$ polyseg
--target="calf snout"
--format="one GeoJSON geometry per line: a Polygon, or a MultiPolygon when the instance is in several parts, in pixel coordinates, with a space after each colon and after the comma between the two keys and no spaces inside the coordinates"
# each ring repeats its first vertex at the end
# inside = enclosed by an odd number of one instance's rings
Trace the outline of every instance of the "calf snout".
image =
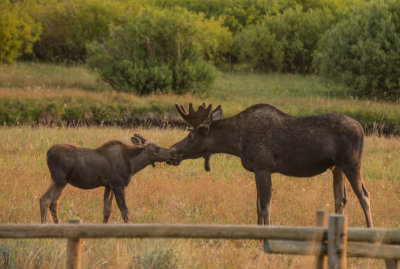
{"type": "Polygon", "coordinates": [[[167,161],[166,162],[168,165],[172,165],[177,166],[179,165],[183,158],[182,155],[174,151],[171,156],[171,158],[167,161]]]}
{"type": "Polygon", "coordinates": [[[175,152],[172,155],[171,159],[166,163],[168,164],[177,166],[178,165],[179,165],[182,159],[182,155],[175,152]]]}

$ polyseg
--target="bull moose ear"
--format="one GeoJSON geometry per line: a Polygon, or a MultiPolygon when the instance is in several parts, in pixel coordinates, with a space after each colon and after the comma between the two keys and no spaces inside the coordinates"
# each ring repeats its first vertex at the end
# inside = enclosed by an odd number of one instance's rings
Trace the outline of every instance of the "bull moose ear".
{"type": "Polygon", "coordinates": [[[214,111],[213,109],[211,116],[212,120],[218,120],[222,119],[222,112],[223,112],[221,108],[221,105],[219,105],[214,111]]]}
{"type": "Polygon", "coordinates": [[[210,116],[205,123],[206,124],[202,124],[205,126],[209,126],[210,125],[212,121],[214,121],[222,119],[222,112],[221,105],[219,105],[216,109],[212,111],[210,116]]]}

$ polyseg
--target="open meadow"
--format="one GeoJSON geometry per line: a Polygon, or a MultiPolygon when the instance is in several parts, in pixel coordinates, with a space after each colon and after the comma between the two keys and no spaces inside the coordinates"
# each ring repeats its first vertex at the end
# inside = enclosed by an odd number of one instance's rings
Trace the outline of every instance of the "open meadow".
{"type": "MultiPolygon", "coordinates": [[[[202,159],[184,161],[178,168],[159,163],[154,169],[150,166],[135,175],[126,190],[127,203],[131,223],[244,224],[256,224],[256,190],[253,175],[243,169],[238,158],[226,155],[214,155],[211,159],[211,172],[204,171],[202,159]]],[[[52,144],[62,142],[95,148],[110,139],[118,139],[128,143],[131,135],[138,132],[151,141],[167,147],[185,136],[186,132],[178,129],[131,129],[86,127],[78,128],[57,128],[5,127],[0,129],[0,179],[0,223],[40,223],[39,198],[50,184],[50,175],[46,166],[46,151],[52,144]]],[[[131,240],[123,239],[105,240],[84,240],[83,268],[276,268],[309,268],[313,262],[313,257],[274,255],[263,254],[260,241],[212,240],[169,240],[143,239],[131,240]]],[[[376,227],[397,227],[400,222],[400,177],[399,172],[400,142],[398,138],[385,138],[370,136],[366,139],[362,170],[365,183],[371,195],[372,212],[376,227]]],[[[327,171],[319,176],[301,179],[288,177],[277,174],[273,174],[272,225],[314,225],[316,209],[324,209],[333,214],[334,209],[331,172],[327,171]]],[[[8,255],[10,268],[63,268],[65,260],[65,240],[38,240],[0,240],[0,260],[8,255]]],[[[102,219],[103,188],[91,190],[81,190],[68,185],[60,197],[59,214],[62,223],[73,218],[79,218],[85,223],[100,223],[102,219]]],[[[348,203],[345,212],[351,227],[365,227],[365,219],[358,201],[348,186],[348,203]]],[[[349,268],[381,268],[384,264],[379,259],[349,259],[349,268]]],[[[114,201],[109,223],[123,223],[121,215],[114,201]]]]}
{"type": "MultiPolygon", "coordinates": [[[[117,139],[130,143],[129,139],[135,132],[167,148],[187,135],[183,129],[133,128],[108,127],[95,124],[124,115],[126,107],[134,115],[178,116],[173,103],[187,104],[204,102],[222,105],[225,117],[234,115],[249,106],[261,102],[268,103],[291,115],[308,115],[332,112],[345,113],[372,127],[378,120],[400,127],[400,112],[398,104],[354,99],[335,85],[328,87],[321,84],[317,77],[285,74],[222,73],[211,92],[204,96],[159,94],[140,97],[132,94],[115,92],[82,66],[67,66],[31,63],[0,66],[0,119],[5,123],[0,129],[0,223],[40,223],[39,198],[50,185],[50,175],[46,165],[46,150],[55,143],[68,143],[93,148],[111,139],[117,139]],[[66,128],[62,123],[49,128],[46,124],[48,117],[61,121],[78,114],[95,119],[93,127],[66,128]],[[106,114],[110,112],[122,111],[122,114],[106,114]]],[[[243,168],[238,158],[220,154],[211,157],[211,172],[205,172],[203,159],[183,161],[178,168],[159,163],[155,168],[149,166],[134,176],[126,190],[126,197],[131,223],[242,224],[256,224],[256,189],[253,174],[243,168]]],[[[311,268],[313,257],[263,254],[260,241],[210,240],[105,239],[101,240],[84,240],[83,268],[311,268]]],[[[384,138],[373,135],[366,137],[362,169],[365,184],[370,193],[375,227],[400,227],[400,176],[399,171],[400,139],[396,137],[384,138]]],[[[274,174],[272,178],[273,188],[271,223],[275,225],[315,225],[315,210],[322,209],[334,214],[334,203],[331,172],[327,171],[317,177],[300,179],[274,174]]],[[[63,268],[65,263],[66,240],[36,240],[0,240],[0,266],[6,261],[10,268],[63,268]]],[[[68,185],[60,197],[59,214],[62,224],[73,218],[79,218],[85,223],[98,223],[102,222],[103,188],[83,190],[68,185]]],[[[366,227],[365,218],[357,199],[347,183],[348,199],[346,210],[350,227],[366,227]]],[[[349,268],[383,268],[382,260],[349,258],[349,268]]],[[[124,223],[114,200],[109,223],[124,223]]]]}

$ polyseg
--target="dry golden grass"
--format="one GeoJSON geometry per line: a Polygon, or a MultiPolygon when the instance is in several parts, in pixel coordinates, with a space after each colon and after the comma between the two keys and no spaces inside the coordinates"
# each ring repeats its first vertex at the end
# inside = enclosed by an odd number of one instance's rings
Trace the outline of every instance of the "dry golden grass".
{"type": "MultiPolygon", "coordinates": [[[[226,155],[214,155],[211,160],[211,173],[204,172],[202,160],[186,160],[178,168],[159,163],[154,169],[149,166],[133,177],[126,193],[131,223],[189,223],[212,224],[256,224],[255,185],[252,174],[243,169],[238,158],[226,155]]],[[[110,139],[118,139],[129,142],[129,138],[134,132],[138,132],[150,140],[163,146],[167,147],[187,135],[182,130],[95,128],[48,129],[42,128],[17,127],[13,128],[0,128],[0,223],[40,223],[39,200],[51,182],[45,160],[46,151],[52,144],[62,142],[91,147],[96,147],[110,139]]],[[[159,259],[172,263],[173,267],[186,268],[306,268],[312,267],[313,257],[279,255],[267,255],[262,252],[260,242],[227,240],[105,240],[84,240],[84,268],[130,268],[145,264],[152,257],[159,255],[159,259]]],[[[366,138],[363,167],[364,181],[371,195],[373,217],[376,227],[398,227],[400,222],[400,177],[399,172],[400,140],[396,138],[387,139],[373,136],[366,138]]],[[[331,172],[326,172],[317,177],[303,179],[286,177],[278,174],[273,175],[272,225],[314,225],[316,209],[326,209],[330,214],[334,212],[331,172]]],[[[1,240],[0,253],[5,250],[10,253],[10,263],[19,268],[57,268],[65,266],[65,240],[1,240]]],[[[79,218],[86,223],[100,223],[102,219],[102,201],[103,189],[83,190],[67,186],[60,199],[59,215],[63,223],[72,218],[79,218]]],[[[348,187],[348,204],[345,211],[348,217],[349,226],[365,227],[365,219],[360,205],[352,190],[348,187]]],[[[381,260],[365,259],[349,259],[349,268],[381,268],[384,264],[381,260]]],[[[114,201],[110,223],[123,223],[114,201]]]]}

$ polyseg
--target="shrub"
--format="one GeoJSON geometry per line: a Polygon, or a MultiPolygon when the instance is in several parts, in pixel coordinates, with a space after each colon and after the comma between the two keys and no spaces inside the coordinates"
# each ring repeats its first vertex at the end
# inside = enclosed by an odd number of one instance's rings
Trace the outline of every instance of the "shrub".
{"type": "Polygon", "coordinates": [[[43,32],[41,36],[40,41],[35,44],[34,49],[35,56],[40,59],[47,61],[67,61],[71,62],[82,61],[86,55],[86,44],[92,41],[101,39],[108,36],[110,25],[118,25],[124,23],[127,19],[124,15],[127,6],[121,2],[108,0],[104,1],[100,0],[64,0],[60,1],[56,0],[51,0],[40,3],[34,12],[35,19],[41,23],[43,27],[43,32]]]}
{"type": "Polygon", "coordinates": [[[385,2],[374,2],[367,4],[361,9],[354,11],[353,15],[340,23],[326,34],[315,61],[319,74],[325,78],[343,83],[354,90],[355,94],[359,96],[374,97],[389,99],[397,99],[400,95],[400,71],[399,67],[400,59],[400,1],[387,1],[385,2]]]}
{"type": "Polygon", "coordinates": [[[157,92],[171,92],[184,93],[190,91],[205,91],[211,84],[218,73],[215,67],[204,60],[204,58],[216,61],[221,58],[222,53],[228,50],[231,36],[228,30],[220,25],[222,21],[208,20],[201,14],[195,14],[180,8],[174,8],[170,10],[145,9],[128,25],[121,27],[115,27],[112,31],[110,38],[101,43],[95,42],[88,46],[89,54],[87,61],[90,66],[98,71],[101,77],[119,91],[134,92],[140,94],[147,94],[157,92]]]}
{"type": "Polygon", "coordinates": [[[156,0],[155,4],[163,8],[168,8],[176,6],[182,7],[190,11],[199,13],[203,13],[209,18],[223,18],[223,25],[229,28],[232,33],[235,33],[247,25],[256,23],[263,18],[264,15],[276,13],[279,5],[277,1],[263,0],[207,0],[203,1],[199,0],[156,0]]]}
{"type": "Polygon", "coordinates": [[[258,70],[267,71],[301,72],[301,73],[310,72],[312,67],[312,63],[314,52],[320,39],[333,22],[335,18],[329,10],[312,10],[304,12],[300,6],[295,9],[287,9],[281,14],[273,16],[266,16],[263,23],[247,27],[235,37],[234,43],[239,60],[249,63],[250,67],[254,68],[258,70]]]}
{"type": "Polygon", "coordinates": [[[20,56],[25,53],[31,53],[33,43],[37,40],[41,30],[40,26],[33,20],[27,11],[27,7],[22,3],[19,2],[15,3],[11,3],[11,1],[1,0],[0,5],[0,62],[6,62],[10,63],[15,61],[20,56]]]}
{"type": "Polygon", "coordinates": [[[296,9],[296,7],[300,7],[304,11],[320,9],[327,9],[333,12],[340,10],[345,10],[364,0],[289,0],[291,1],[283,0],[199,0],[153,0],[156,6],[167,8],[178,6],[182,7],[194,12],[202,12],[209,18],[213,17],[218,18],[224,18],[223,25],[228,27],[231,32],[235,34],[248,26],[261,23],[266,15],[273,16],[281,13],[288,9],[296,9]]]}
{"type": "Polygon", "coordinates": [[[152,268],[156,269],[160,268],[169,269],[178,268],[178,259],[175,253],[172,248],[165,249],[157,247],[149,251],[147,251],[141,255],[136,255],[134,259],[135,261],[135,267],[139,269],[143,269],[152,268]]]}

